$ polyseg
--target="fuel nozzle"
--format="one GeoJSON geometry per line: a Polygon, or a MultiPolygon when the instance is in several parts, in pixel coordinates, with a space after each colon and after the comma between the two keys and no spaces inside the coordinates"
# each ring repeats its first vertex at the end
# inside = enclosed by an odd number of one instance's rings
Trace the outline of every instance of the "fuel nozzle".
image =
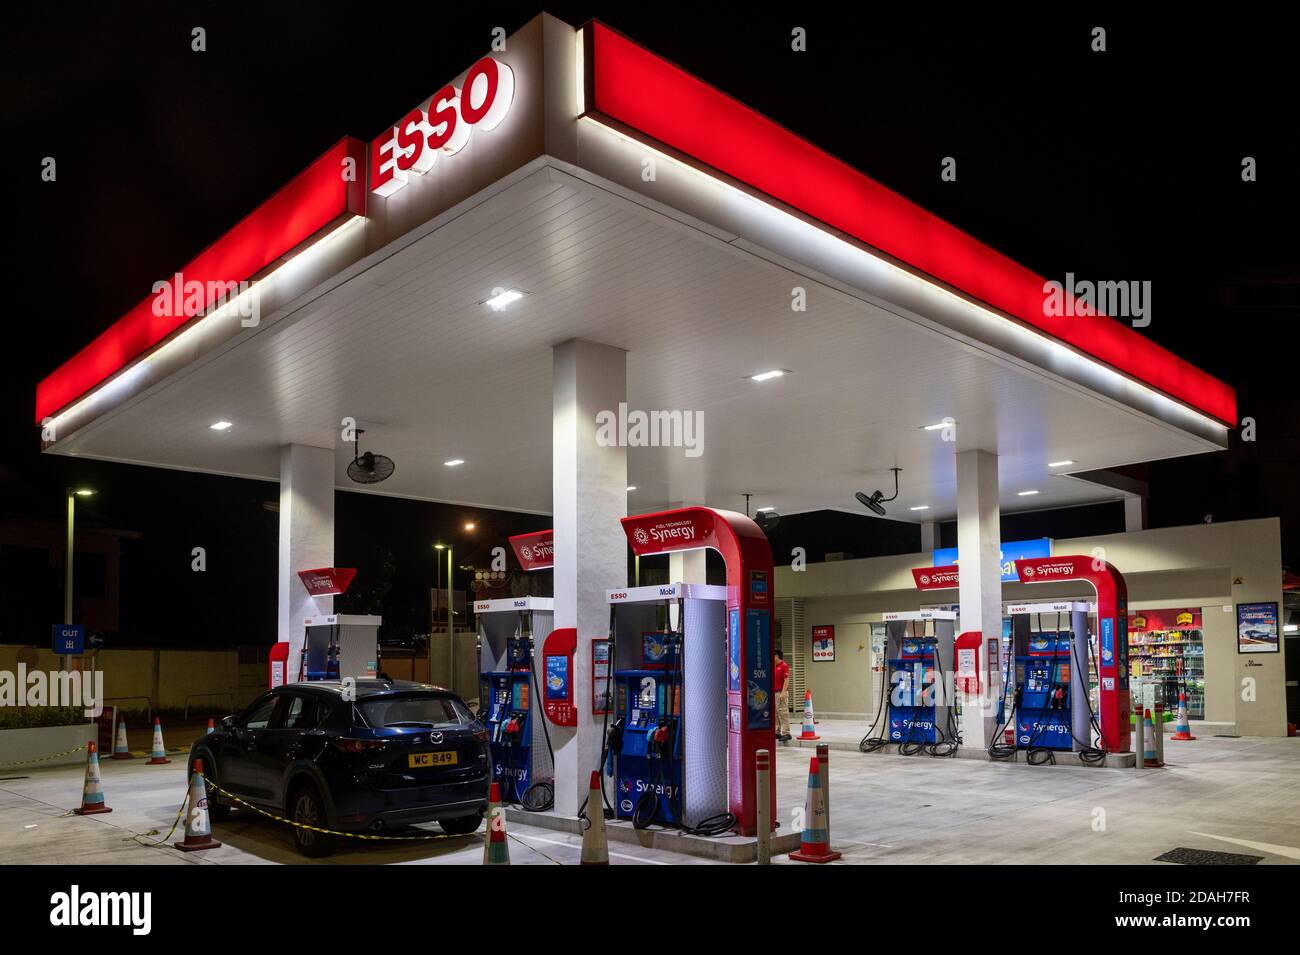
{"type": "Polygon", "coordinates": [[[662,717],[650,734],[650,738],[653,748],[659,756],[668,756],[670,748],[671,729],[667,720],[662,717]]]}

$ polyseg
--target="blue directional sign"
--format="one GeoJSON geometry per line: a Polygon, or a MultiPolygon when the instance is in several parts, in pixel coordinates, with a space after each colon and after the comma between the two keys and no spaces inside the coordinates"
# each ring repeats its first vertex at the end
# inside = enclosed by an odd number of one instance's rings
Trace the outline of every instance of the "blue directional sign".
{"type": "Polygon", "coordinates": [[[53,625],[53,638],[52,645],[54,653],[61,655],[82,655],[84,651],[84,643],[85,631],[83,625],[63,624],[53,625]]]}
{"type": "MultiPolygon", "coordinates": [[[[1030,541],[1002,542],[1000,554],[1001,576],[1002,582],[1015,582],[1019,580],[1014,564],[1016,560],[1032,558],[1043,558],[1051,556],[1051,538],[1032,539],[1030,541]]],[[[938,567],[960,564],[957,548],[943,548],[933,551],[933,566],[938,567]]]]}

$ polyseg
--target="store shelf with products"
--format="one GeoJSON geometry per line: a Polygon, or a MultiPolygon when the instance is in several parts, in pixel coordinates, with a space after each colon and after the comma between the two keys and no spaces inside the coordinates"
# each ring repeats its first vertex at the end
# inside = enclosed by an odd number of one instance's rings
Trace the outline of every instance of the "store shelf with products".
{"type": "Polygon", "coordinates": [[[1204,636],[1201,627],[1201,613],[1199,609],[1136,612],[1130,617],[1129,655],[1132,672],[1146,681],[1154,681],[1162,690],[1168,713],[1175,712],[1180,692],[1185,693],[1189,719],[1203,719],[1205,708],[1204,636]]]}

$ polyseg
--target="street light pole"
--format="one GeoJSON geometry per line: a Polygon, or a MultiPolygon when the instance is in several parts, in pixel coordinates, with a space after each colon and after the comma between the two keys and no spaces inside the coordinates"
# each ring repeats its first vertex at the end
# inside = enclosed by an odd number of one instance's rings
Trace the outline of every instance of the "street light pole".
{"type": "Polygon", "coordinates": [[[447,551],[448,566],[447,587],[448,654],[448,688],[454,692],[454,640],[453,597],[453,547],[448,544],[447,551]]]}
{"type": "MultiPolygon", "coordinates": [[[[66,535],[65,558],[65,579],[63,617],[63,625],[72,625],[73,589],[74,531],[75,515],[75,492],[70,487],[66,493],[66,535]]],[[[63,672],[71,672],[71,655],[65,654],[63,658],[63,672]]]]}

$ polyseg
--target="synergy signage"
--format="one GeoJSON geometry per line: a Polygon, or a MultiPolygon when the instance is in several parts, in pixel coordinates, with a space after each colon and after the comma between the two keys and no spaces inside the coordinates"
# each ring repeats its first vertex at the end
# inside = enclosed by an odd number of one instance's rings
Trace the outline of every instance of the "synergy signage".
{"type": "Polygon", "coordinates": [[[423,174],[433,168],[441,155],[453,155],[464,149],[474,129],[491,130],[503,120],[513,100],[515,75],[507,65],[491,57],[482,57],[466,74],[462,89],[448,83],[423,105],[413,109],[394,126],[375,139],[370,145],[371,191],[380,196],[390,196],[407,185],[411,174],[423,174]]]}
{"type": "MultiPolygon", "coordinates": [[[[1017,582],[1021,579],[1016,572],[1015,561],[1025,559],[1051,557],[1051,538],[1040,538],[1031,540],[1002,543],[1000,553],[1001,582],[1017,582]]],[[[936,568],[954,566],[959,564],[958,548],[942,548],[934,550],[932,566],[936,568]]]]}

